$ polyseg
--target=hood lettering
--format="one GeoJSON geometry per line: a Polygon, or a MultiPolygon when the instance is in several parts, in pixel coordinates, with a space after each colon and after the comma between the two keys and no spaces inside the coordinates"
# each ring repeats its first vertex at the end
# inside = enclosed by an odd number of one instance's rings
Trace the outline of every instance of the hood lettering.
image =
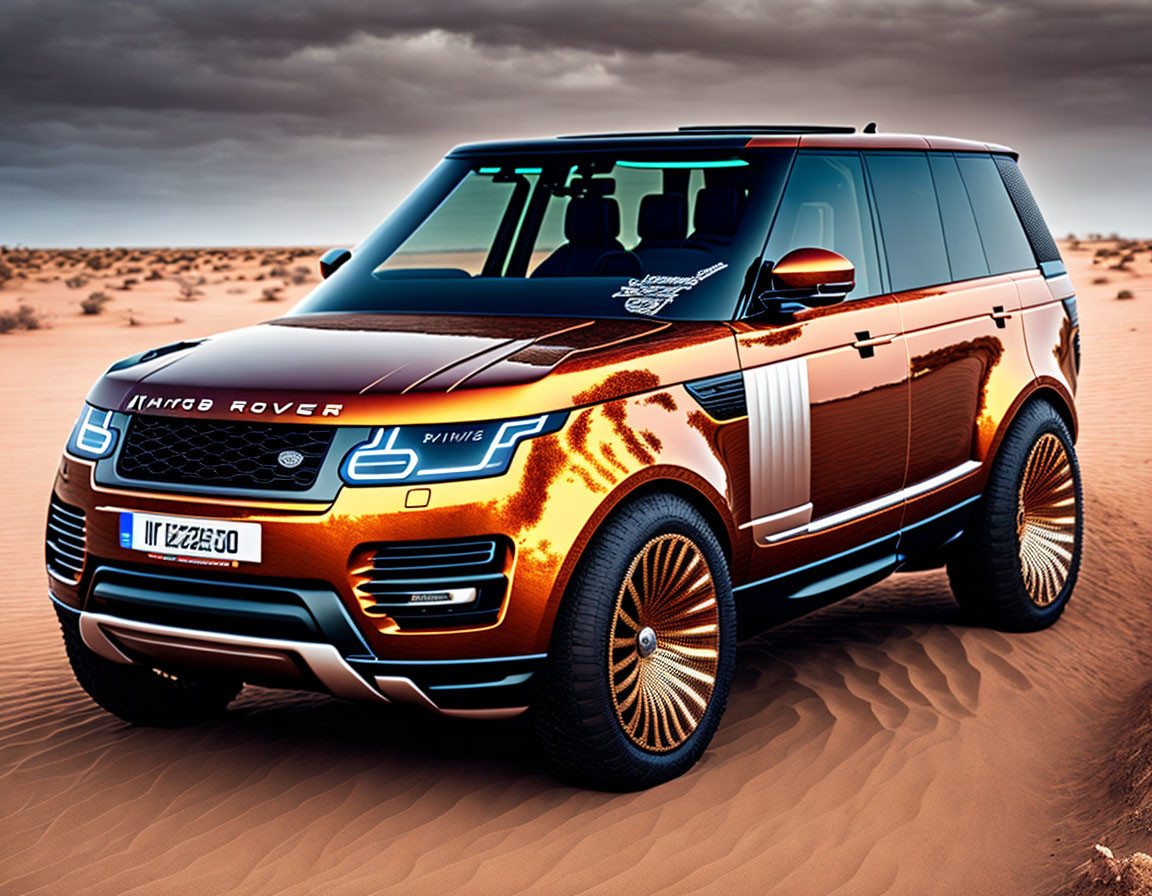
{"type": "MultiPolygon", "coordinates": [[[[233,400],[228,409],[231,413],[257,416],[271,413],[277,416],[292,415],[306,417],[314,416],[337,417],[343,411],[344,404],[328,404],[322,405],[312,402],[293,402],[233,400]]],[[[144,393],[137,393],[131,397],[123,410],[139,412],[155,408],[163,410],[178,410],[205,413],[211,411],[215,405],[215,399],[192,396],[168,397],[151,396],[144,393]]]]}

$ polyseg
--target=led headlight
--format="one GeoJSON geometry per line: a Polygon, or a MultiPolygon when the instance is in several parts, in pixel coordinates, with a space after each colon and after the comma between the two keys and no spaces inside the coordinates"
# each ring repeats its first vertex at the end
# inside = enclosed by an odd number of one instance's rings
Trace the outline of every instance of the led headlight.
{"type": "Polygon", "coordinates": [[[111,425],[113,413],[86,404],[68,440],[67,449],[69,453],[79,457],[94,459],[100,459],[111,454],[115,446],[118,433],[111,425]]]}
{"type": "Polygon", "coordinates": [[[560,429],[567,417],[566,411],[524,419],[473,424],[381,427],[373,431],[370,439],[352,449],[341,464],[341,476],[348,485],[420,484],[500,475],[508,469],[518,444],[523,440],[551,433],[560,429]]]}

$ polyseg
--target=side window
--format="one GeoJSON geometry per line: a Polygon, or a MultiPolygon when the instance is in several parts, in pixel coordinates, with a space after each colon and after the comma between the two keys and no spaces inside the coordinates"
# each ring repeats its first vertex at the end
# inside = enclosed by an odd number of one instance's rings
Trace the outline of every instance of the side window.
{"type": "Polygon", "coordinates": [[[973,208],[991,274],[998,274],[1035,268],[1037,261],[992,156],[959,154],[956,159],[973,208]]]}
{"type": "Polygon", "coordinates": [[[865,154],[875,197],[893,291],[898,292],[947,282],[952,279],[945,244],[939,208],[926,153],[883,152],[865,154]]]}
{"type": "Polygon", "coordinates": [[[950,154],[931,153],[928,157],[938,199],[953,280],[963,280],[985,276],[990,273],[971,204],[954,157],[950,154]]]}
{"type": "Polygon", "coordinates": [[[765,258],[774,261],[797,248],[822,248],[837,252],[850,260],[856,268],[856,286],[849,299],[879,294],[881,289],[877,251],[860,158],[857,154],[815,154],[799,153],[796,158],[768,241],[765,258]]]}

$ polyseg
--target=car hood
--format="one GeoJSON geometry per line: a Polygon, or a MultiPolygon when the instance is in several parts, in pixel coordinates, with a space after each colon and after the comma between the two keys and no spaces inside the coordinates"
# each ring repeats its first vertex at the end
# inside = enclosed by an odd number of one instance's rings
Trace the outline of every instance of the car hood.
{"type": "Polygon", "coordinates": [[[292,316],[192,343],[179,343],[114,366],[95,387],[89,400],[98,406],[151,413],[231,418],[259,407],[261,416],[298,420],[302,416],[314,416],[327,422],[376,422],[392,416],[420,423],[444,419],[492,419],[603,401],[737,368],[732,333],[724,324],[646,320],[366,314],[314,314],[292,316]]]}

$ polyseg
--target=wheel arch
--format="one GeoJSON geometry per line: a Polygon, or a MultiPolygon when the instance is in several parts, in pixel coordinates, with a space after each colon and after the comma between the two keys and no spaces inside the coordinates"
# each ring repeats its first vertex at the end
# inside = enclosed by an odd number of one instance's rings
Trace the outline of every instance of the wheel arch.
{"type": "Polygon", "coordinates": [[[1053,407],[1066,424],[1072,437],[1073,443],[1077,441],[1079,425],[1074,399],[1063,384],[1049,377],[1040,377],[1019,395],[1001,421],[987,455],[988,461],[995,457],[1006,434],[1014,421],[1025,407],[1035,401],[1045,401],[1053,407]]]}
{"type": "Polygon", "coordinates": [[[740,561],[738,533],[731,509],[721,494],[705,480],[689,470],[680,467],[654,466],[645,469],[621,483],[606,497],[583,528],[563,564],[550,593],[546,613],[541,623],[550,631],[553,625],[569,583],[591,540],[609,518],[626,504],[650,494],[662,492],[679,496],[700,512],[716,536],[731,571],[734,560],[740,561]]]}

